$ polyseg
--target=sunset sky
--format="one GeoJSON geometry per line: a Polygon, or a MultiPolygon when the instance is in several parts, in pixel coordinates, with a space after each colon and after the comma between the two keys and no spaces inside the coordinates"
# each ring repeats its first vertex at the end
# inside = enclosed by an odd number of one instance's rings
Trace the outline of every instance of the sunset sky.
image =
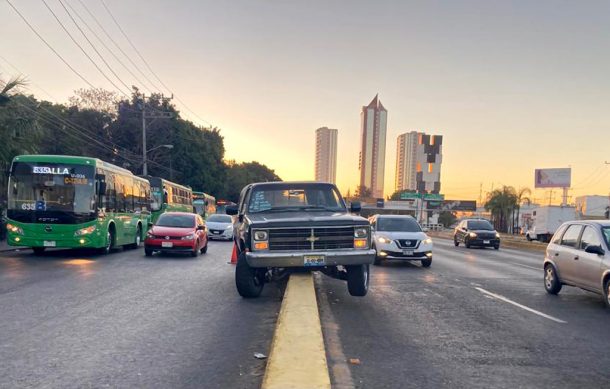
{"type": "MultiPolygon", "coordinates": [[[[396,140],[397,135],[414,129],[444,136],[442,191],[450,199],[478,199],[481,183],[484,192],[502,185],[533,187],[535,167],[573,167],[571,196],[610,193],[610,137],[610,1],[430,1],[414,2],[392,1],[152,1],[148,2],[104,0],[121,25],[162,81],[202,119],[222,128],[228,158],[243,161],[257,160],[271,167],[285,180],[314,179],[314,130],[323,126],[339,129],[337,182],[343,192],[358,185],[360,111],[377,93],[388,112],[388,135],[385,182],[386,195],[393,193],[396,140]]],[[[0,1],[0,72],[3,76],[18,74],[13,65],[29,77],[29,90],[39,98],[64,102],[83,84],[27,27],[5,1],[0,1]]],[[[113,89],[69,39],[40,0],[11,0],[64,58],[96,86],[113,89]]],[[[82,0],[128,53],[138,60],[98,0],[82,0]]],[[[46,0],[64,21],[77,34],[57,0],[46,0]]],[[[108,55],[109,62],[130,85],[137,82],[108,55]]],[[[65,0],[83,16],[88,17],[78,0],[65,0]]],[[[549,191],[536,191],[534,198],[548,203],[549,191]]],[[[178,104],[185,117],[204,124],[178,104]]],[[[561,198],[557,189],[554,200],[561,198]]]]}

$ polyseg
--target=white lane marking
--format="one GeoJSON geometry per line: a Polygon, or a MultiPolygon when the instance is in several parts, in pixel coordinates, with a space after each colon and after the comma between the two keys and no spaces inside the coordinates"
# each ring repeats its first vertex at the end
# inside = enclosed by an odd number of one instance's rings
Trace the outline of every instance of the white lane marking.
{"type": "Polygon", "coordinates": [[[474,288],[486,295],[508,303],[540,316],[556,322],[564,324],[568,322],[557,318],[543,313],[523,305],[509,299],[505,297],[491,292],[479,287],[474,288]]]}
{"type": "Polygon", "coordinates": [[[511,264],[515,265],[531,269],[539,271],[543,271],[544,270],[543,268],[539,268],[531,266],[521,264],[517,263],[513,263],[511,264]]]}

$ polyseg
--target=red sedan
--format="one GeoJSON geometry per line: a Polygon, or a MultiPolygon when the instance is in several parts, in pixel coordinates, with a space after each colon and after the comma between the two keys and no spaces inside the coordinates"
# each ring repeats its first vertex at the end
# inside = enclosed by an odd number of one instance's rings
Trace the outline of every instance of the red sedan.
{"type": "Polygon", "coordinates": [[[208,238],[206,228],[203,219],[197,214],[178,212],[167,212],[162,214],[156,222],[147,233],[147,237],[145,240],[145,252],[146,256],[151,256],[155,252],[183,252],[190,253],[192,257],[197,257],[199,253],[206,254],[208,245],[208,238]]]}

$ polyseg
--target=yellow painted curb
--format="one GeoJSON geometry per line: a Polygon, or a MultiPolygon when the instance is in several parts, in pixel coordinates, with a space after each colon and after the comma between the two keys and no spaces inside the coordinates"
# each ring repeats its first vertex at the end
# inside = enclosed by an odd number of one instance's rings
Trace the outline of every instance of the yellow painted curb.
{"type": "Polygon", "coordinates": [[[290,278],[283,300],[262,385],[262,389],[287,389],[314,388],[327,389],[331,388],[323,338],[312,274],[292,274],[290,278]]]}

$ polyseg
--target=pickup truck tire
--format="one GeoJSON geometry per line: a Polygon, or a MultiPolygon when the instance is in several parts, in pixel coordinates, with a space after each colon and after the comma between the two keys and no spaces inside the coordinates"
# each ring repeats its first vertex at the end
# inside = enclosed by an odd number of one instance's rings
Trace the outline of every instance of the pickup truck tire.
{"type": "Polygon", "coordinates": [[[347,280],[349,294],[353,296],[357,296],[361,297],[366,295],[368,291],[369,283],[369,264],[363,265],[355,265],[346,267],[347,273],[347,280]]]}
{"type": "Polygon", "coordinates": [[[459,240],[458,242],[457,237],[454,236],[454,246],[457,247],[459,246],[459,240]]]}
{"type": "Polygon", "coordinates": [[[250,267],[247,262],[244,251],[239,254],[236,266],[235,277],[236,285],[239,295],[245,298],[255,298],[260,296],[264,286],[257,274],[256,269],[250,267]]]}

